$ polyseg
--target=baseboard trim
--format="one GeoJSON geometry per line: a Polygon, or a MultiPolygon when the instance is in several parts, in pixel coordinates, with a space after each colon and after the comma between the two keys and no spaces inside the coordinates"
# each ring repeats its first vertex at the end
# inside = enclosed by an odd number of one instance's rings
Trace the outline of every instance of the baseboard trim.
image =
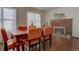
{"type": "Polygon", "coordinates": [[[72,36],[73,39],[79,39],[79,37],[72,36]]]}

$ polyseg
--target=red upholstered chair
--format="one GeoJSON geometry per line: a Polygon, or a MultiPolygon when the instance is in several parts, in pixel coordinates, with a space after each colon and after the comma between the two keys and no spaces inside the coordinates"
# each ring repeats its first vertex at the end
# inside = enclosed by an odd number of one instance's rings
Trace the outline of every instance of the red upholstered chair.
{"type": "Polygon", "coordinates": [[[15,41],[17,40],[13,39],[8,40],[8,37],[5,29],[0,29],[1,31],[4,43],[4,51],[8,51],[9,49],[13,49],[13,51],[16,46],[15,43],[17,42],[15,41]]]}
{"type": "Polygon", "coordinates": [[[22,30],[23,31],[27,30],[27,26],[26,25],[22,25],[18,27],[18,30],[22,30]]]}
{"type": "Polygon", "coordinates": [[[51,48],[51,41],[52,43],[51,39],[52,35],[51,37],[52,33],[52,27],[50,26],[45,26],[43,29],[43,35],[44,41],[43,39],[44,45],[44,50],[46,50],[45,47],[46,44],[44,44],[48,41],[46,40],[49,40],[49,45],[51,48]]]}
{"type": "MultiPolygon", "coordinates": [[[[32,28],[32,26],[27,27],[26,25],[21,25],[18,27],[18,30],[20,30],[20,31],[25,31],[28,30],[32,28]]],[[[25,35],[22,35],[21,39],[23,40],[27,38],[27,35],[26,36],[25,35]]],[[[24,51],[24,46],[21,44],[22,45],[22,49],[24,51]]],[[[23,44],[25,44],[23,43],[23,44]]],[[[22,42],[21,42],[22,43],[22,42]]]]}
{"type": "MultiPolygon", "coordinates": [[[[42,36],[42,32],[41,28],[33,28],[29,29],[29,31],[25,44],[27,48],[28,45],[30,51],[31,49],[30,48],[34,46],[37,46],[38,43],[39,45],[39,51],[40,49],[40,41],[42,36]]],[[[36,48],[37,48],[38,47],[36,47],[36,48]]]]}

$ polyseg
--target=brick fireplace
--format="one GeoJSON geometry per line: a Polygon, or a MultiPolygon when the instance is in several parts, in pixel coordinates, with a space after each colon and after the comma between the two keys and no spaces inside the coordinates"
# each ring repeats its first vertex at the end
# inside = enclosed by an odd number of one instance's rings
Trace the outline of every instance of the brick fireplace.
{"type": "Polygon", "coordinates": [[[61,34],[68,35],[66,34],[72,35],[72,19],[61,19],[59,20],[51,20],[51,24],[53,29],[53,32],[57,34],[61,34]]]}

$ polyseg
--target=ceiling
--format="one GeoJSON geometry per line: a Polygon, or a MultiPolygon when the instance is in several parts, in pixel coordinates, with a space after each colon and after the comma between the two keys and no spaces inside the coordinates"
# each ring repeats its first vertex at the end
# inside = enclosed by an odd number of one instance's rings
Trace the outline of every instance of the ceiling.
{"type": "Polygon", "coordinates": [[[45,11],[49,11],[47,10],[58,8],[56,7],[35,7],[37,9],[44,10],[45,11]]]}

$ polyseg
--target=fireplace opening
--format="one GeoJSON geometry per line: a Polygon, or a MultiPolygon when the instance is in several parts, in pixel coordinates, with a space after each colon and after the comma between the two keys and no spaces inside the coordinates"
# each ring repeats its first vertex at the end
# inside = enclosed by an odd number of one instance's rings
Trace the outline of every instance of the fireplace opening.
{"type": "Polygon", "coordinates": [[[54,29],[54,33],[56,34],[60,34],[65,35],[65,27],[63,27],[55,26],[54,29]]]}

